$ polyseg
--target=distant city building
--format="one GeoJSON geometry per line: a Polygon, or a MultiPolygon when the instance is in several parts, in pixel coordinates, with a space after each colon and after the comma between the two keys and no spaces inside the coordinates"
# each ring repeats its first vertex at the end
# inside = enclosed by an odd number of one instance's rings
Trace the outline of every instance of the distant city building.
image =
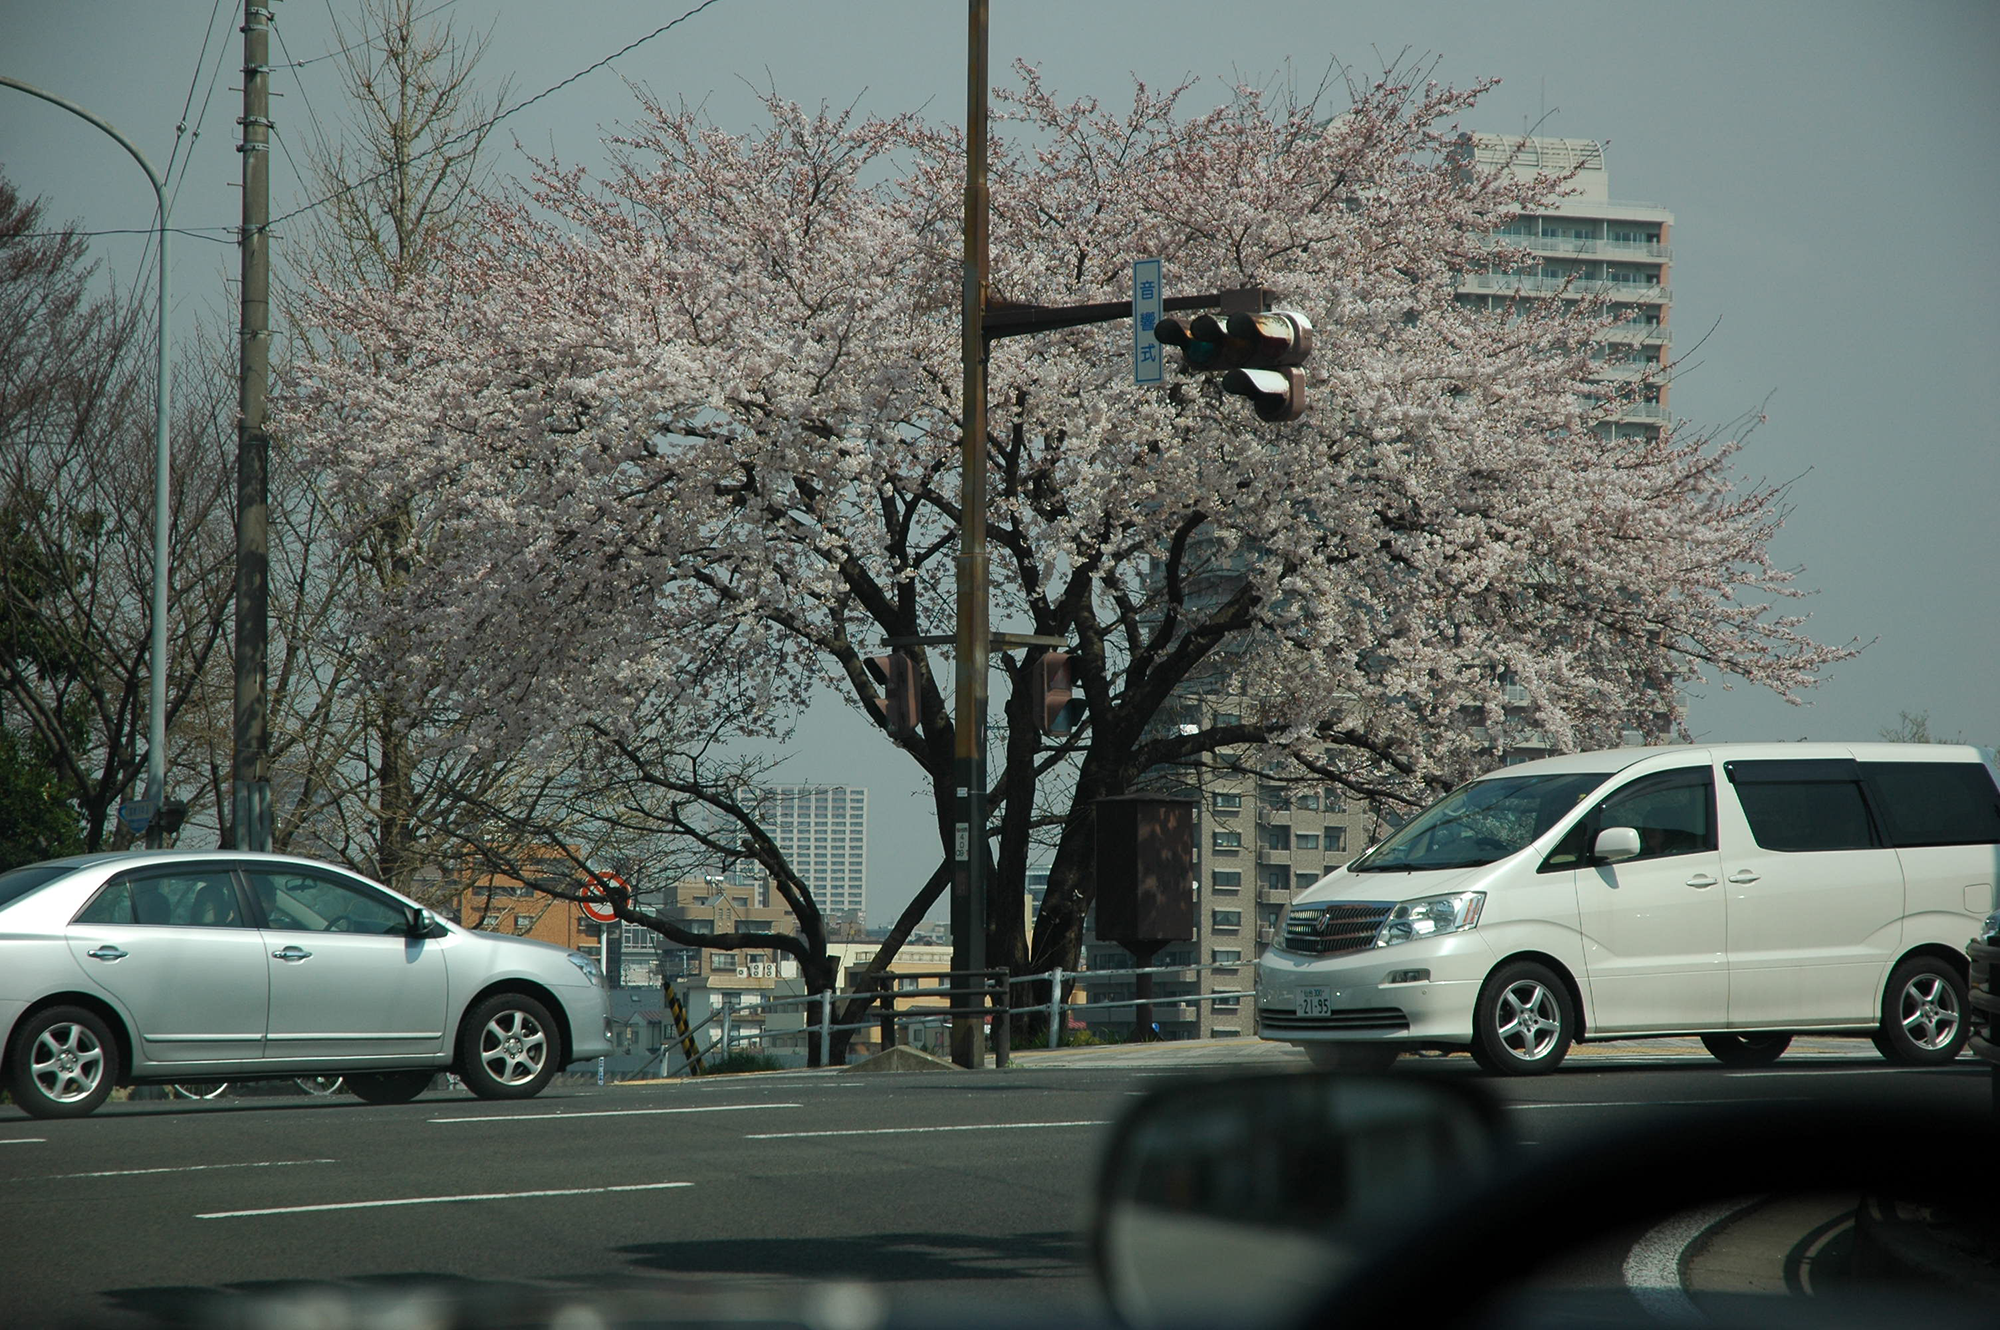
{"type": "MultiPolygon", "coordinates": [[[[782,785],[760,788],[755,795],[759,821],[799,877],[807,883],[824,916],[850,915],[857,920],[866,920],[865,888],[867,875],[867,789],[843,786],[782,785]]],[[[768,903],[768,881],[760,865],[744,860],[729,873],[729,881],[763,891],[760,903],[768,903]]]]}
{"type": "MultiPolygon", "coordinates": [[[[1470,135],[1471,152],[1479,166],[1527,177],[1575,171],[1568,184],[1572,194],[1535,213],[1519,217],[1499,233],[1501,242],[1531,250],[1536,260],[1530,268],[1465,274],[1458,285],[1461,301],[1499,311],[1519,297],[1607,295],[1626,323],[1608,333],[1596,378],[1607,385],[1632,380],[1668,360],[1672,213],[1654,204],[1612,201],[1602,145],[1595,140],[1483,134],[1470,135]]],[[[1620,437],[1657,435],[1669,419],[1665,382],[1646,388],[1606,430],[1620,437]]]]}

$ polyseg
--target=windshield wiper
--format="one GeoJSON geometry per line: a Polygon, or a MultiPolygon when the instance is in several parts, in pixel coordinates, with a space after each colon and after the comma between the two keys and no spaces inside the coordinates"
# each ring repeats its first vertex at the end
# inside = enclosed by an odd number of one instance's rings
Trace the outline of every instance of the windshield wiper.
{"type": "Polygon", "coordinates": [[[1370,864],[1356,867],[1351,865],[1348,871],[1357,873],[1361,872],[1414,871],[1413,865],[1406,861],[1392,863],[1370,864]]]}

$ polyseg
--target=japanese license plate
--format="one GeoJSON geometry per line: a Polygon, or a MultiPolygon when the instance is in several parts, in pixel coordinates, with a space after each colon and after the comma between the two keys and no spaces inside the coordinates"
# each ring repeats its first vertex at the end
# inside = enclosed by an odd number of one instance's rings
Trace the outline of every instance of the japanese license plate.
{"type": "Polygon", "coordinates": [[[1298,990],[1298,1001],[1297,1014],[1302,1017],[1327,1016],[1332,1014],[1332,1001],[1333,991],[1324,987],[1304,987],[1298,990]]]}

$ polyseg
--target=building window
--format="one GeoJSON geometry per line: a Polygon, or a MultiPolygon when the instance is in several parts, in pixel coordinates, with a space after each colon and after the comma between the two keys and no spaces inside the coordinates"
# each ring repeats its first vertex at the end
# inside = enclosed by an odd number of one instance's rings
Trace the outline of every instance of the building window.
{"type": "Polygon", "coordinates": [[[1216,812],[1228,812],[1239,811],[1243,805],[1243,798],[1241,794],[1216,793],[1212,797],[1212,805],[1216,812]]]}
{"type": "Polygon", "coordinates": [[[1212,835],[1212,848],[1218,851],[1226,851],[1233,852],[1241,849],[1242,843],[1242,833],[1237,831],[1214,831],[1212,835]]]}
{"type": "MultiPolygon", "coordinates": [[[[1224,996],[1213,999],[1212,1006],[1218,1010],[1228,1010],[1232,1011],[1240,1009],[1241,998],[1234,996],[1224,996]]],[[[1215,1032],[1220,1035],[1222,1031],[1215,1032]]]]}
{"type": "Polygon", "coordinates": [[[733,972],[738,966],[738,960],[735,953],[726,953],[716,952],[709,955],[709,969],[711,973],[733,972]]]}
{"type": "Polygon", "coordinates": [[[1289,792],[1280,786],[1260,786],[1258,790],[1258,798],[1261,804],[1274,811],[1287,811],[1292,807],[1289,792]]]}
{"type": "Polygon", "coordinates": [[[1265,828],[1265,848],[1275,851],[1289,851],[1292,847],[1292,829],[1285,825],[1274,825],[1265,828]]]}
{"type": "Polygon", "coordinates": [[[1216,890],[1231,891],[1240,890],[1242,883],[1242,874],[1240,870],[1215,870],[1212,875],[1212,884],[1216,890]]]}
{"type": "Polygon", "coordinates": [[[1305,890],[1314,884],[1320,875],[1310,872],[1300,872],[1296,874],[1295,885],[1300,890],[1305,890]]]}
{"type": "Polygon", "coordinates": [[[1346,848],[1346,828],[1341,826],[1326,826],[1324,830],[1324,848],[1331,852],[1344,852],[1346,848]]]}
{"type": "Polygon", "coordinates": [[[1281,892],[1289,890],[1291,883],[1291,870],[1283,868],[1271,868],[1266,872],[1265,884],[1268,890],[1281,892]]]}
{"type": "Polygon", "coordinates": [[[1241,723],[1241,717],[1238,713],[1217,712],[1214,716],[1214,726],[1219,727],[1235,726],[1241,723]]]}
{"type": "Polygon", "coordinates": [[[1317,811],[1320,806],[1320,795],[1316,792],[1307,792],[1297,796],[1295,800],[1296,807],[1302,810],[1317,811]]]}
{"type": "Polygon", "coordinates": [[[1236,965],[1241,963],[1241,951],[1237,949],[1215,949],[1212,954],[1214,963],[1218,965],[1236,965]]]}
{"type": "Polygon", "coordinates": [[[1213,913],[1213,926],[1219,930],[1233,930],[1241,927],[1241,909],[1216,909],[1213,913]]]}
{"type": "Polygon", "coordinates": [[[1295,839],[1295,848],[1302,850],[1317,850],[1320,846],[1320,836],[1316,833],[1300,832],[1295,839]]]}
{"type": "Polygon", "coordinates": [[[1214,1027],[1212,1031],[1213,1038],[1233,1038],[1240,1037],[1240,1029],[1236,1028],[1214,1027]]]}

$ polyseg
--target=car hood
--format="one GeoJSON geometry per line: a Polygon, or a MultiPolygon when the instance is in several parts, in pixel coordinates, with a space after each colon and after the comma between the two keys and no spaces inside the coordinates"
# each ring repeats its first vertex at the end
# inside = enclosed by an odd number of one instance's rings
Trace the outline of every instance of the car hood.
{"type": "Polygon", "coordinates": [[[1343,865],[1294,898],[1294,905],[1304,905],[1340,901],[1403,901],[1479,887],[1503,861],[1474,867],[1425,871],[1351,872],[1343,865]]]}

